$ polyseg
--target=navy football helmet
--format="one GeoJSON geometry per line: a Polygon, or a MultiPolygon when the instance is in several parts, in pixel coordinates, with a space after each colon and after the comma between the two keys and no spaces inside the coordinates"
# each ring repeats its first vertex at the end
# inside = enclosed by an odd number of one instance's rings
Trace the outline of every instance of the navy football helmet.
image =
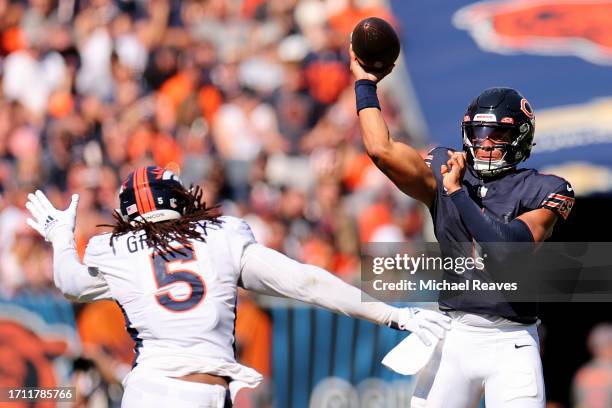
{"type": "Polygon", "coordinates": [[[149,166],[136,169],[128,175],[122,184],[119,193],[121,215],[126,221],[135,222],[158,222],[180,218],[184,213],[186,205],[183,192],[185,188],[177,175],[170,170],[154,166],[149,166]]]}
{"type": "Polygon", "coordinates": [[[496,175],[516,166],[529,157],[532,148],[535,128],[535,116],[530,104],[517,90],[510,88],[490,88],[484,91],[471,102],[466,111],[462,122],[463,148],[467,155],[468,162],[479,175],[487,177],[496,175]],[[501,149],[503,153],[502,157],[496,160],[490,159],[478,159],[475,152],[479,149],[490,151],[496,148],[501,149]],[[482,144],[488,138],[494,145],[484,146],[482,144]]]}

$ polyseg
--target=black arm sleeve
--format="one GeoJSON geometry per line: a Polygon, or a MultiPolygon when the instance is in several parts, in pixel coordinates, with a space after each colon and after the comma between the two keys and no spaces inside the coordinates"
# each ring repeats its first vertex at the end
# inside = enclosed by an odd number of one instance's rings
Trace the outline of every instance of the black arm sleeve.
{"type": "MultiPolygon", "coordinates": [[[[507,224],[493,219],[481,211],[477,204],[472,201],[465,191],[462,189],[451,194],[450,196],[462,219],[470,233],[479,244],[486,248],[488,243],[522,242],[525,243],[534,242],[531,232],[527,226],[523,221],[516,219],[507,224]]],[[[491,252],[498,260],[502,260],[511,253],[510,248],[503,249],[501,245],[495,245],[495,251],[491,252]]],[[[494,249],[489,245],[489,250],[494,249]]]]}

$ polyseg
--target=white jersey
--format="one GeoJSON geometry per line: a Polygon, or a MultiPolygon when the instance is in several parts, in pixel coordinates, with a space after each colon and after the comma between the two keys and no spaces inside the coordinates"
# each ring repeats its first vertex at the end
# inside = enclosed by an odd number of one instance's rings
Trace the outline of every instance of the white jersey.
{"type": "Polygon", "coordinates": [[[54,240],[53,272],[55,284],[68,299],[81,302],[87,302],[103,299],[115,299],[124,311],[128,330],[135,340],[137,354],[133,371],[123,382],[129,390],[129,379],[149,376],[178,377],[192,373],[207,373],[232,378],[229,387],[233,399],[240,388],[257,386],[262,380],[260,373],[236,363],[234,350],[237,285],[260,293],[291,298],[322,307],[335,312],[385,325],[398,325],[401,310],[374,300],[363,301],[364,294],[357,288],[347,284],[337,277],[318,267],[300,263],[278,252],[256,243],[248,225],[238,218],[220,216],[218,225],[208,223],[205,233],[206,242],[192,240],[188,248],[177,248],[182,252],[162,257],[147,245],[144,231],[119,236],[110,247],[110,234],[100,235],[91,239],[87,248],[83,265],[78,258],[72,236],[54,240]]]}
{"type": "Polygon", "coordinates": [[[111,298],[117,301],[124,313],[128,330],[136,343],[135,370],[153,371],[169,377],[176,377],[197,372],[231,377],[233,394],[242,386],[255,387],[261,380],[261,375],[253,370],[238,364],[235,359],[234,336],[236,309],[237,287],[240,276],[240,260],[244,249],[255,241],[248,225],[242,220],[232,217],[220,217],[221,224],[215,225],[208,223],[206,229],[206,242],[191,240],[192,249],[182,248],[182,253],[164,258],[146,244],[145,233],[141,231],[120,236],[114,242],[114,250],[110,245],[110,234],[95,236],[89,242],[83,262],[90,268],[90,275],[96,274],[106,282],[107,291],[95,298],[111,298]]]}

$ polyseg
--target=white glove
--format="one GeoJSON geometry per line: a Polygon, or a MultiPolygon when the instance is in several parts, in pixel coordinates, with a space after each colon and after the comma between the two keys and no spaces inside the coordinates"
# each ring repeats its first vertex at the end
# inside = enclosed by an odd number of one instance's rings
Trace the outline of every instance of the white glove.
{"type": "Polygon", "coordinates": [[[449,330],[451,326],[451,318],[439,312],[418,308],[403,308],[399,310],[398,323],[399,330],[407,330],[412,332],[417,335],[426,346],[430,346],[432,344],[426,332],[430,332],[431,334],[439,339],[443,338],[446,330],[449,330]]]}
{"type": "Polygon", "coordinates": [[[38,190],[33,194],[28,194],[28,200],[26,207],[33,217],[26,220],[27,224],[29,225],[43,236],[45,240],[52,243],[59,238],[63,237],[71,239],[74,233],[76,218],[76,212],[79,199],[79,194],[72,194],[72,200],[68,208],[64,211],[60,211],[54,207],[42,191],[38,190]]]}

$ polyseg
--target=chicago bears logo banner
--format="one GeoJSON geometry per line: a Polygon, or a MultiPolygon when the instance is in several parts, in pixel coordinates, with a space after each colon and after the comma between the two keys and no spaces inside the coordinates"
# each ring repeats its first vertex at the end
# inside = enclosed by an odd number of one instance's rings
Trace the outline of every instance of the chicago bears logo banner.
{"type": "MultiPolygon", "coordinates": [[[[40,315],[36,310],[29,310],[18,304],[0,299],[0,367],[0,387],[18,388],[23,387],[52,388],[66,386],[69,382],[71,360],[78,348],[78,340],[75,328],[60,319],[52,321],[59,316],[48,316],[50,311],[41,309],[50,304],[40,300],[37,304],[41,306],[40,315]]],[[[56,402],[43,399],[32,401],[25,400],[7,403],[11,407],[51,408],[57,406],[56,402]]],[[[36,303],[32,303],[33,309],[37,309],[36,303]]],[[[56,311],[62,310],[56,304],[56,311]]]]}

